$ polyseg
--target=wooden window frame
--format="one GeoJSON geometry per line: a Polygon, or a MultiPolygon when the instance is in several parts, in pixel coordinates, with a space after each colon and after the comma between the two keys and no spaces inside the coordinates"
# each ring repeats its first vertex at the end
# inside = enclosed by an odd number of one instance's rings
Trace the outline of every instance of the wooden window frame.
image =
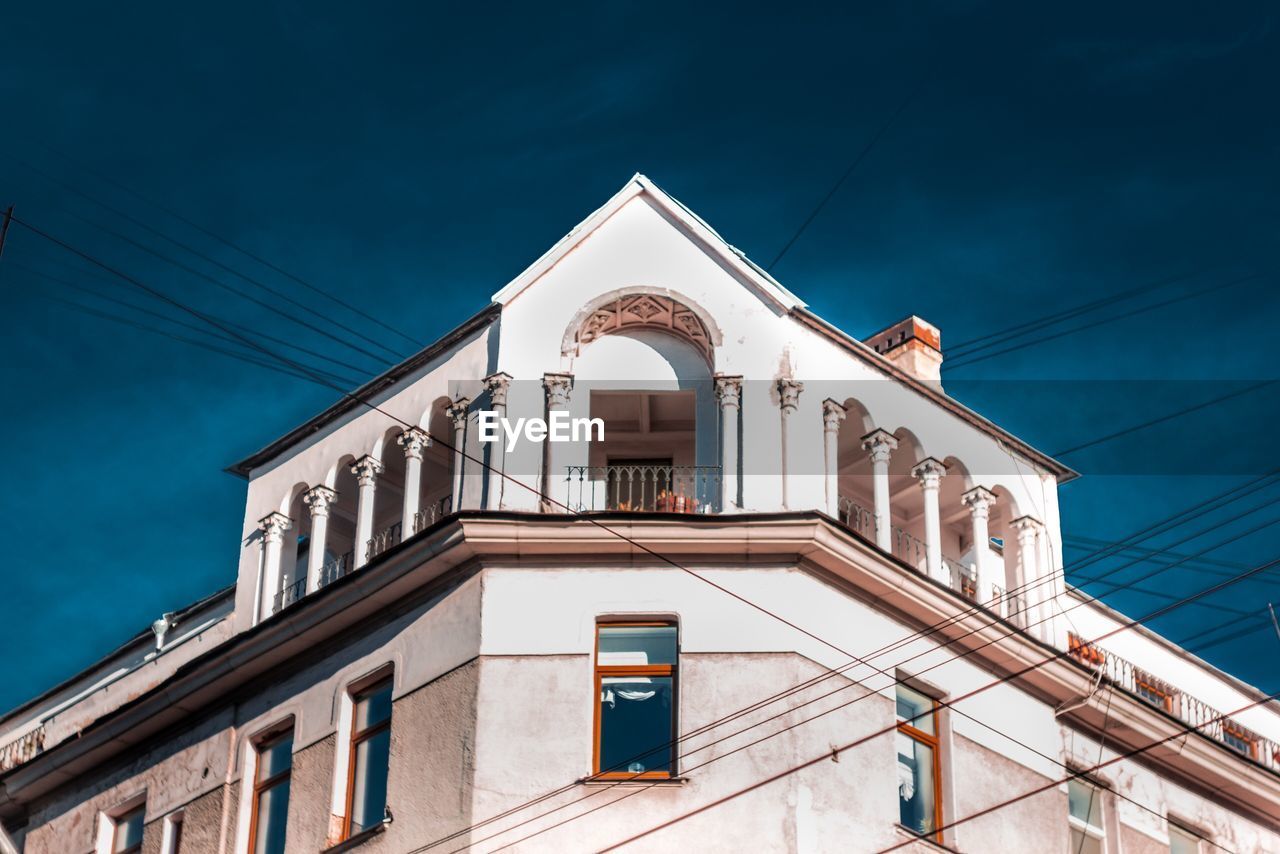
{"type": "Polygon", "coordinates": [[[1077,829],[1086,836],[1099,840],[1103,854],[1110,854],[1112,849],[1107,828],[1107,805],[1104,797],[1109,788],[1089,777],[1083,776],[1076,776],[1068,781],[1068,787],[1073,782],[1089,787],[1092,791],[1098,805],[1100,825],[1091,825],[1087,819],[1081,819],[1072,814],[1068,807],[1068,822],[1069,828],[1077,829]]]}
{"type": "Polygon", "coordinates": [[[1254,760],[1258,760],[1259,748],[1259,739],[1257,735],[1228,719],[1224,719],[1222,727],[1223,737],[1223,742],[1230,748],[1241,755],[1254,760]],[[1245,746],[1248,750],[1242,750],[1240,746],[1245,746]]]}
{"type": "Polygon", "coordinates": [[[144,829],[145,827],[145,813],[146,805],[144,801],[135,805],[127,807],[111,818],[112,830],[109,850],[114,854],[140,854],[143,847],[143,841],[141,837],[136,845],[118,852],[116,851],[119,832],[125,818],[136,812],[142,812],[144,819],[144,829]]]}
{"type": "Polygon", "coordinates": [[[259,779],[262,753],[280,741],[293,736],[293,723],[291,719],[288,724],[271,729],[254,740],[255,762],[250,809],[250,822],[248,848],[249,854],[254,851],[257,842],[259,806],[262,793],[277,786],[282,782],[291,781],[292,767],[292,755],[287,769],[264,780],[259,779]]]}
{"type": "Polygon", "coordinates": [[[668,771],[629,772],[625,771],[602,771],[600,767],[602,724],[602,713],[603,679],[607,677],[646,676],[670,676],[672,686],[671,709],[671,730],[673,743],[677,737],[679,683],[678,672],[678,663],[680,655],[678,622],[674,620],[637,620],[623,621],[597,620],[595,633],[594,690],[593,754],[591,778],[601,780],[669,780],[678,777],[677,758],[673,745],[671,765],[668,771]],[[676,628],[676,664],[650,665],[599,665],[600,631],[605,628],[633,628],[638,627],[676,628]]]}
{"type": "Polygon", "coordinates": [[[1163,709],[1168,713],[1173,714],[1173,699],[1174,695],[1172,690],[1163,686],[1161,682],[1140,672],[1135,672],[1134,678],[1135,692],[1147,703],[1163,709]]]}
{"type": "Polygon", "coordinates": [[[943,815],[942,752],[939,704],[937,699],[909,684],[904,683],[904,687],[929,699],[931,706],[929,714],[932,718],[934,734],[927,733],[904,721],[897,721],[897,731],[932,748],[934,819],[934,831],[929,834],[915,834],[923,838],[929,838],[939,844],[943,844],[943,815]]]}
{"type": "MultiPolygon", "coordinates": [[[[390,728],[393,715],[390,711],[385,720],[361,730],[357,730],[357,707],[362,700],[385,689],[394,692],[394,673],[384,672],[374,676],[359,687],[350,691],[351,707],[351,731],[348,748],[347,775],[345,806],[341,842],[352,838],[351,829],[353,815],[356,775],[356,758],[359,745],[390,728]]],[[[363,829],[361,833],[369,831],[372,826],[363,829]]]]}

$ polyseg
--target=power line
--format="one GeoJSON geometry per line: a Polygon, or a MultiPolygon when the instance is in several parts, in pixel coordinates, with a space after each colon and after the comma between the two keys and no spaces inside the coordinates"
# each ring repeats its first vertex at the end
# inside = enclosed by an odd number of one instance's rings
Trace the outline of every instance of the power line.
{"type": "Polygon", "coordinates": [[[1057,323],[1129,298],[1197,277],[1209,271],[1205,270],[1194,273],[1168,277],[1102,298],[1069,308],[948,346],[947,354],[956,358],[968,354],[963,351],[969,350],[973,352],[1008,341],[1057,323]],[[982,348],[974,347],[982,343],[982,348]]]}
{"type": "MultiPolygon", "coordinates": [[[[39,277],[89,295],[204,334],[213,334],[194,324],[188,323],[136,304],[25,266],[14,262],[9,262],[15,267],[31,275],[39,277]]],[[[292,342],[215,315],[211,314],[209,316],[227,325],[263,339],[362,374],[368,373],[362,368],[292,342]]],[[[358,385],[357,381],[330,373],[329,376],[353,386],[358,385]]],[[[235,340],[223,335],[214,335],[222,340],[238,344],[235,340]]]]}
{"type": "Polygon", "coordinates": [[[879,141],[917,96],[922,87],[917,87],[902,101],[898,107],[873,135],[855,157],[848,167],[765,269],[769,273],[787,253],[847,180],[871,152],[879,141]]]}
{"type": "Polygon", "coordinates": [[[1215,404],[1242,396],[1275,384],[1277,380],[1266,380],[1209,400],[1201,402],[1150,420],[1054,453],[1052,456],[1059,457],[1087,448],[1160,424],[1189,413],[1210,407],[1215,404]]]}
{"type": "MultiPolygon", "coordinates": [[[[298,284],[391,333],[403,338],[416,348],[422,348],[422,342],[324,289],[280,267],[263,257],[195,222],[172,209],[142,194],[118,180],[90,168],[58,150],[49,148],[56,154],[99,180],[112,185],[148,205],[270,270],[298,284]]],[[[73,192],[98,204],[103,204],[75,188],[62,184],[73,192]]],[[[63,183],[22,160],[24,165],[49,179],[63,183]]],[[[379,344],[400,358],[404,355],[384,345],[379,344]]]]}
{"type": "Polygon", "coordinates": [[[983,361],[1090,329],[1174,304],[1240,285],[1247,282],[1261,278],[1261,274],[1251,274],[1217,285],[1185,294],[1156,303],[1146,305],[1120,314],[1107,317],[1018,344],[993,352],[977,355],[963,355],[956,361],[943,363],[943,368],[949,370],[967,366],[983,361]]]}

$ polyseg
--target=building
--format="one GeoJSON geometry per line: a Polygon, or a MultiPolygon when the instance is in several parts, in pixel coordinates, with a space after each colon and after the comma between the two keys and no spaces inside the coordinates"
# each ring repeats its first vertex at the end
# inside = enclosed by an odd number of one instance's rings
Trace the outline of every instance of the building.
{"type": "Polygon", "coordinates": [[[1280,851],[1280,705],[1064,584],[1056,487],[1075,473],[945,395],[939,330],[913,317],[861,342],[835,329],[647,178],[638,175],[458,329],[233,468],[249,482],[236,584],[157,623],[94,667],[0,718],[0,819],[11,846],[28,854],[487,851],[645,850],[838,851],[916,850],[1090,852],[1280,851]],[[577,423],[577,441],[536,441],[528,431],[482,442],[501,418],[577,423]]]}

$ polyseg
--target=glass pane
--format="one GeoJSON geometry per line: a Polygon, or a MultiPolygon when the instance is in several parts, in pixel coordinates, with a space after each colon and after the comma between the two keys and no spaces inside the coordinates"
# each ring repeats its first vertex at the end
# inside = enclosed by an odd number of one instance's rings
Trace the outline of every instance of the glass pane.
{"type": "Polygon", "coordinates": [[[670,773],[674,772],[673,719],[673,678],[668,676],[654,677],[606,677],[601,680],[599,767],[600,772],[614,771],[626,773],[657,772],[670,773]]]}
{"type": "Polygon", "coordinates": [[[1103,827],[1101,815],[1101,794],[1096,788],[1077,779],[1068,781],[1069,805],[1070,815],[1075,818],[1101,831],[1103,827]]]}
{"type": "Polygon", "coordinates": [[[351,828],[351,836],[381,822],[384,817],[386,803],[390,737],[389,727],[358,744],[355,752],[351,828]]]}
{"type": "Polygon", "coordinates": [[[286,827],[289,795],[289,780],[287,779],[259,793],[255,833],[254,854],[282,854],[285,850],[286,827]]]}
{"type": "Polygon", "coordinates": [[[120,816],[116,821],[112,852],[125,852],[141,846],[143,833],[144,806],[140,806],[120,816]]]}
{"type": "Polygon", "coordinates": [[[917,729],[930,735],[934,734],[934,717],[933,713],[934,703],[933,699],[903,685],[898,685],[896,689],[897,693],[897,717],[899,721],[905,722],[917,729]]]}
{"type": "Polygon", "coordinates": [[[1070,844],[1070,854],[1103,854],[1103,848],[1102,841],[1096,837],[1090,836],[1076,828],[1072,828],[1070,832],[1071,837],[1070,844]]]}
{"type": "Polygon", "coordinates": [[[372,726],[387,720],[392,716],[391,695],[392,685],[389,680],[376,687],[371,693],[360,695],[355,704],[355,731],[360,732],[372,726]]]}
{"type": "Polygon", "coordinates": [[[602,666],[629,666],[659,664],[677,664],[677,631],[675,625],[659,626],[616,626],[600,625],[599,630],[598,664],[602,666]]]}
{"type": "Polygon", "coordinates": [[[1199,854],[1200,850],[1199,838],[1183,829],[1171,824],[1169,828],[1171,854],[1199,854]]]}
{"type": "Polygon", "coordinates": [[[284,737],[266,742],[259,749],[257,777],[257,781],[264,781],[290,768],[291,764],[293,738],[291,732],[284,737]]]}
{"type": "Polygon", "coordinates": [[[896,736],[898,759],[898,788],[901,824],[921,835],[933,834],[936,816],[933,748],[903,733],[899,732],[896,736]]]}

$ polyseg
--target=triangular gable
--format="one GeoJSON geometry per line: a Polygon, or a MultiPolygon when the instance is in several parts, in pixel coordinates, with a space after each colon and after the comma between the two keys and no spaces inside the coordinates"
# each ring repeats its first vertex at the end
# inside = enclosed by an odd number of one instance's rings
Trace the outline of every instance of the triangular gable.
{"type": "Polygon", "coordinates": [[[644,175],[636,173],[622,189],[580,223],[512,281],[492,296],[493,303],[505,304],[511,301],[556,264],[632,199],[643,194],[666,216],[681,227],[709,253],[715,256],[729,269],[758,289],[761,294],[784,312],[804,307],[805,303],[779,283],[738,249],[727,242],[703,220],[644,175]]]}

